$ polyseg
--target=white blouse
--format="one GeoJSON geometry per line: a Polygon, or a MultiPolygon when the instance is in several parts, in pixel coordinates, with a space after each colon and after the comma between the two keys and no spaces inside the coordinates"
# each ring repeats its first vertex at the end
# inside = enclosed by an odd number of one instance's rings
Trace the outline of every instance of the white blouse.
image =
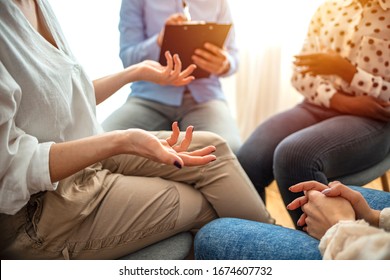
{"type": "Polygon", "coordinates": [[[321,47],[332,49],[348,60],[358,68],[350,85],[336,76],[313,76],[294,73],[292,80],[293,85],[308,101],[321,106],[329,107],[331,97],[339,90],[354,96],[369,95],[390,102],[390,0],[369,0],[364,7],[358,0],[328,0],[318,9],[312,19],[302,53],[309,53],[318,52],[321,47]]]}
{"type": "Polygon", "coordinates": [[[26,204],[32,194],[42,191],[56,189],[56,184],[51,182],[49,171],[49,151],[52,144],[56,142],[63,142],[93,135],[102,132],[95,116],[95,98],[93,85],[71,53],[53,13],[46,0],[38,0],[37,3],[58,48],[54,47],[39,34],[30,24],[14,2],[9,0],[0,0],[0,179],[0,213],[14,214],[26,204]]]}

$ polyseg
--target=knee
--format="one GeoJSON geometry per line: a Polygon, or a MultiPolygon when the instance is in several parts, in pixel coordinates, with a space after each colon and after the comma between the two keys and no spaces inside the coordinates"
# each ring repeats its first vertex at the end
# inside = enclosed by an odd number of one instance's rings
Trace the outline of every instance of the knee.
{"type": "Polygon", "coordinates": [[[277,147],[275,151],[273,160],[274,164],[273,168],[274,168],[275,177],[284,176],[283,174],[288,174],[297,173],[301,170],[306,171],[320,168],[317,165],[318,153],[309,145],[303,141],[298,141],[293,138],[288,137],[281,142],[277,147]]]}
{"type": "Polygon", "coordinates": [[[226,234],[226,229],[230,227],[233,219],[229,218],[219,218],[207,224],[199,230],[195,237],[194,244],[194,248],[195,258],[199,260],[216,259],[221,259],[221,251],[223,251],[224,245],[223,246],[224,240],[223,236],[226,234]]]}
{"type": "Polygon", "coordinates": [[[193,149],[199,149],[211,145],[216,147],[216,152],[214,153],[217,157],[229,155],[234,156],[234,155],[227,142],[225,139],[215,133],[206,131],[195,131],[193,135],[193,140],[190,148],[193,149]]]}

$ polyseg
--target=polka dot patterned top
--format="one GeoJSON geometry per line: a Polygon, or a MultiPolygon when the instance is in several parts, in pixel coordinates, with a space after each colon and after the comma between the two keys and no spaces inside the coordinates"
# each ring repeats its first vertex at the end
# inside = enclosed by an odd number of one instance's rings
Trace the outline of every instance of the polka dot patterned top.
{"type": "Polygon", "coordinates": [[[302,53],[309,53],[318,52],[320,47],[334,50],[357,67],[357,71],[350,84],[335,76],[313,76],[294,73],[292,80],[293,86],[309,101],[320,106],[329,107],[331,97],[339,90],[354,96],[369,95],[390,102],[390,0],[368,0],[364,6],[357,0],[328,0],[318,9],[312,19],[302,53]]]}

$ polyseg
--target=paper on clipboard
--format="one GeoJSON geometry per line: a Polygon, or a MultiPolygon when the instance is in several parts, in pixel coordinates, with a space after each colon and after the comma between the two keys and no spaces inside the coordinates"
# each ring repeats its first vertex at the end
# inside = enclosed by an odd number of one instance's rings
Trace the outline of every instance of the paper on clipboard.
{"type": "MultiPolygon", "coordinates": [[[[185,23],[187,24],[173,25],[166,25],[165,28],[164,36],[161,48],[159,61],[161,65],[166,65],[165,51],[169,50],[171,54],[178,54],[182,62],[184,69],[194,62],[191,58],[196,48],[202,48],[206,42],[213,44],[222,48],[231,27],[231,24],[203,23],[185,23]]],[[[201,78],[206,78],[210,76],[209,72],[203,70],[198,67],[193,73],[194,77],[198,79],[201,78]]]]}

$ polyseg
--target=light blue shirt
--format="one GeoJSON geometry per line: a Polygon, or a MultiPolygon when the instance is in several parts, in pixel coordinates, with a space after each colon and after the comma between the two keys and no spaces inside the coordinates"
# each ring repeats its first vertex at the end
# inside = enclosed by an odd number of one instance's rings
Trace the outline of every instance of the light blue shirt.
{"type": "MultiPolygon", "coordinates": [[[[147,59],[158,61],[160,53],[160,48],[157,42],[158,36],[168,17],[175,13],[183,13],[182,0],[123,0],[121,8],[119,29],[120,31],[120,57],[125,67],[135,64],[147,59]]],[[[227,0],[186,0],[190,8],[190,12],[192,20],[222,23],[232,23],[232,19],[227,0]]],[[[132,82],[131,89],[131,95],[169,105],[177,106],[181,105],[184,87],[162,86],[147,82],[132,82]]],[[[195,80],[187,86],[194,98],[198,103],[202,103],[215,99],[225,99],[218,76],[212,75],[208,78],[195,80]]],[[[230,70],[223,76],[228,76],[236,72],[238,65],[238,51],[235,42],[234,28],[232,28],[226,41],[225,46],[229,54],[230,70]]]]}

